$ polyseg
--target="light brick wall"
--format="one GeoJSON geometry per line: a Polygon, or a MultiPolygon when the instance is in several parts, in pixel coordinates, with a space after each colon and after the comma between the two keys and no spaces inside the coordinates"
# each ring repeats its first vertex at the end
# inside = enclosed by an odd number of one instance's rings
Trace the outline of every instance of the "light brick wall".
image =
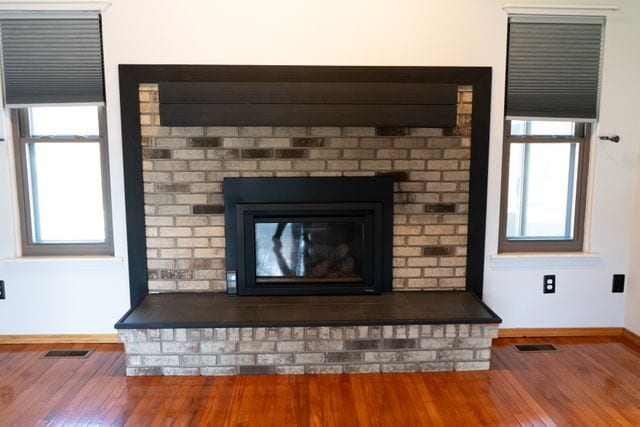
{"type": "Polygon", "coordinates": [[[491,340],[497,337],[497,324],[413,325],[314,327],[160,329],[119,330],[118,334],[125,347],[127,358],[127,375],[214,375],[386,372],[401,372],[487,370],[489,366],[491,340]]]}
{"type": "Polygon", "coordinates": [[[395,290],[461,289],[465,288],[471,116],[471,88],[459,87],[457,125],[455,129],[355,127],[162,127],[159,121],[157,84],[140,85],[141,135],[145,200],[147,254],[150,292],[193,291],[225,291],[224,230],[222,183],[224,177],[346,176],[371,176],[379,174],[393,174],[396,180],[394,197],[393,286],[395,290]]]}

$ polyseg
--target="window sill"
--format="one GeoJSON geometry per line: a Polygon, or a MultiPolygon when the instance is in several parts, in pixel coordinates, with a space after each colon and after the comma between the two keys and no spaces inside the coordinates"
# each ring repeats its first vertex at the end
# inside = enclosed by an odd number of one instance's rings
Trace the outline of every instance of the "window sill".
{"type": "Polygon", "coordinates": [[[589,267],[598,265],[601,261],[601,257],[599,253],[583,252],[556,252],[552,253],[510,253],[494,254],[490,255],[490,267],[497,269],[506,269],[528,267],[526,268],[547,267],[589,267]]]}
{"type": "Polygon", "coordinates": [[[72,272],[104,270],[110,270],[122,268],[124,265],[122,257],[106,256],[70,256],[66,257],[27,257],[7,258],[2,262],[7,271],[16,271],[20,272],[29,271],[68,271],[72,272]]]}

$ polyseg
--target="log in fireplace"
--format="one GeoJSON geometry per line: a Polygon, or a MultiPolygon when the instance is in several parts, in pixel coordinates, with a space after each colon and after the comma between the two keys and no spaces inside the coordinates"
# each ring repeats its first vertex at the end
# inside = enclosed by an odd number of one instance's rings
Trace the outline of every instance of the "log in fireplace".
{"type": "Polygon", "coordinates": [[[391,290],[391,276],[393,180],[391,176],[371,177],[236,178],[224,179],[225,227],[228,293],[241,295],[303,295],[380,293],[391,290]]]}

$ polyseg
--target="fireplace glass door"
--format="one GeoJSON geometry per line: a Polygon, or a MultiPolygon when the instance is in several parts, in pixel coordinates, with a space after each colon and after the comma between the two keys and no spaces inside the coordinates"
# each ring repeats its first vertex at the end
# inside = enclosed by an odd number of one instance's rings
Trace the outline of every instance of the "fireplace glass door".
{"type": "Polygon", "coordinates": [[[308,219],[294,221],[260,222],[255,223],[255,244],[256,284],[287,284],[292,282],[337,283],[361,285],[364,281],[363,273],[364,249],[364,225],[359,218],[336,219],[319,218],[313,221],[308,219]]]}
{"type": "Polygon", "coordinates": [[[306,294],[379,292],[380,285],[375,278],[381,263],[381,239],[376,231],[381,227],[375,213],[381,208],[376,204],[328,204],[253,205],[238,205],[238,230],[240,254],[238,276],[238,292],[246,294],[306,294]]]}

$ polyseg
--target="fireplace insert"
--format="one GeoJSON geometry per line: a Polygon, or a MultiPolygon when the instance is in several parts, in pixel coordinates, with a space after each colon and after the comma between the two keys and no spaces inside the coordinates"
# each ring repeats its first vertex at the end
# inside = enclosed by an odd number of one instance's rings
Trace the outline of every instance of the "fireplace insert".
{"type": "Polygon", "coordinates": [[[304,178],[228,178],[224,180],[226,253],[228,293],[243,295],[346,294],[377,293],[391,289],[391,239],[393,182],[391,177],[304,178]]]}

